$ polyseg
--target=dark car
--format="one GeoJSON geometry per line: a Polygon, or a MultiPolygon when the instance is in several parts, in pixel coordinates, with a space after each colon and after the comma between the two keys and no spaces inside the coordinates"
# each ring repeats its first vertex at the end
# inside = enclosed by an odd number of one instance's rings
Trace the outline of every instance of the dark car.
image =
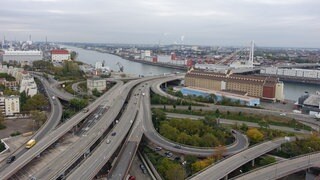
{"type": "Polygon", "coordinates": [[[181,146],[179,145],[174,145],[175,148],[180,149],[181,149],[181,146]]]}
{"type": "Polygon", "coordinates": [[[15,159],[17,157],[14,156],[12,156],[7,159],[7,164],[8,164],[12,163],[15,159]]]}
{"type": "Polygon", "coordinates": [[[110,135],[115,136],[116,134],[116,132],[114,132],[110,135]]]}
{"type": "Polygon", "coordinates": [[[142,164],[140,164],[140,168],[145,175],[147,172],[146,167],[142,164]]]}

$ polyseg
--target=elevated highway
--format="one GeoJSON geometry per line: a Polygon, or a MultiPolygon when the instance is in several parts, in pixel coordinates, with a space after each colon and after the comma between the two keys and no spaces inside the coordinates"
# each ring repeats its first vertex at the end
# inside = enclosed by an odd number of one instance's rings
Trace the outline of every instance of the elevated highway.
{"type": "Polygon", "coordinates": [[[0,173],[0,179],[7,179],[37,156],[46,149],[54,143],[74,127],[80,122],[97,108],[100,104],[105,103],[106,99],[113,99],[110,95],[113,91],[117,91],[123,84],[123,82],[119,81],[116,82],[118,83],[114,86],[107,92],[95,101],[88,106],[89,111],[85,113],[81,112],[75,115],[66,122],[58,127],[58,128],[51,132],[40,140],[34,147],[30,149],[15,161],[3,170],[0,173]]]}
{"type": "MultiPolygon", "coordinates": [[[[52,99],[52,94],[50,90],[49,89],[48,84],[42,82],[41,80],[41,83],[43,83],[43,86],[48,97],[48,99],[50,103],[51,111],[49,116],[45,123],[41,126],[39,130],[35,133],[34,134],[30,139],[34,139],[37,141],[38,141],[44,137],[54,129],[59,123],[61,119],[63,108],[62,110],[62,106],[59,100],[57,99],[52,99]]],[[[25,147],[25,145],[23,145],[15,151],[10,154],[9,156],[13,156],[13,155],[17,158],[21,157],[27,150],[25,147]]],[[[6,162],[1,162],[1,166],[0,170],[1,170],[7,167],[9,165],[4,163],[6,162]]]]}
{"type": "Polygon", "coordinates": [[[260,168],[249,172],[240,176],[234,178],[232,179],[241,180],[250,180],[265,179],[272,180],[270,179],[276,180],[294,173],[300,171],[307,169],[314,166],[319,167],[320,165],[320,153],[316,151],[316,153],[304,155],[288,160],[284,160],[277,163],[266,166],[260,168]]]}
{"type": "MultiPolygon", "coordinates": [[[[92,179],[109,160],[112,157],[126,137],[134,121],[136,121],[140,105],[140,98],[142,97],[141,92],[143,88],[141,84],[134,89],[133,94],[140,94],[135,96],[131,96],[127,106],[122,115],[118,123],[101,143],[99,147],[77,168],[70,175],[67,179],[82,180],[92,179]]],[[[133,148],[136,144],[132,144],[133,148]]]]}
{"type": "Polygon", "coordinates": [[[205,169],[199,173],[195,175],[190,178],[192,180],[197,180],[214,179],[216,180],[221,179],[228,176],[228,174],[245,164],[259,157],[264,154],[269,152],[281,146],[281,144],[285,143],[286,142],[295,140],[293,137],[288,140],[284,138],[276,139],[278,140],[269,141],[256,145],[250,148],[223,160],[205,169]]]}

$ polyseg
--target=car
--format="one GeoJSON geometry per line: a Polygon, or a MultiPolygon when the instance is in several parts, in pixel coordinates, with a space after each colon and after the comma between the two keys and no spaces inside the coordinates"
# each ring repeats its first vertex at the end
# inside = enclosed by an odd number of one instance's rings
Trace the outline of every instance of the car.
{"type": "Polygon", "coordinates": [[[165,152],[165,155],[169,158],[173,156],[173,155],[170,151],[166,151],[168,152],[165,152]]]}
{"type": "Polygon", "coordinates": [[[142,96],[145,96],[145,93],[142,93],[142,96]]]}
{"type": "Polygon", "coordinates": [[[106,143],[109,144],[110,144],[111,140],[109,139],[107,139],[106,143]]]}
{"type": "Polygon", "coordinates": [[[300,131],[302,130],[298,128],[294,128],[295,131],[300,131]]]}
{"type": "Polygon", "coordinates": [[[157,147],[153,150],[157,151],[161,151],[162,149],[162,147],[157,147]]]}
{"type": "Polygon", "coordinates": [[[145,175],[147,172],[146,167],[142,164],[140,164],[140,168],[145,175]]]}
{"type": "Polygon", "coordinates": [[[127,179],[130,180],[135,180],[136,179],[134,175],[133,177],[132,175],[127,179]]]}
{"type": "Polygon", "coordinates": [[[180,161],[182,159],[178,156],[173,159],[176,161],[180,161]]]}
{"type": "Polygon", "coordinates": [[[280,116],[286,116],[286,113],[281,113],[280,116]]]}
{"type": "Polygon", "coordinates": [[[11,156],[7,159],[6,163],[9,164],[13,162],[14,161],[16,157],[15,156],[11,156]]]}
{"type": "Polygon", "coordinates": [[[114,132],[110,135],[113,136],[117,135],[116,134],[116,132],[114,132]]]}
{"type": "Polygon", "coordinates": [[[180,149],[181,149],[181,145],[174,145],[175,148],[180,149]]]}

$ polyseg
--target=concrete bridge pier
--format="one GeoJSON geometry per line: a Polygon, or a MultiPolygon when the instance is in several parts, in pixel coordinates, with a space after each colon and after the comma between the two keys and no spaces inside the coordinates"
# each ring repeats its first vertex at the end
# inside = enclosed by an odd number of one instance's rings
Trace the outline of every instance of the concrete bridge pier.
{"type": "Polygon", "coordinates": [[[256,166],[255,165],[255,160],[254,158],[251,162],[252,167],[256,166]]]}
{"type": "Polygon", "coordinates": [[[224,180],[228,180],[228,176],[227,174],[224,178],[224,180]]]}

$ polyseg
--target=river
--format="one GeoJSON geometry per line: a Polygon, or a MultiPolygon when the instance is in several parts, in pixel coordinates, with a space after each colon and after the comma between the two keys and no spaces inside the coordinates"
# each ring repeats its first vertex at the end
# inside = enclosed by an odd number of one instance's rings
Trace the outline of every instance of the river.
{"type": "MultiPolygon", "coordinates": [[[[90,64],[94,65],[96,62],[105,60],[107,66],[114,70],[118,72],[119,68],[117,64],[119,61],[124,67],[124,72],[126,73],[138,75],[156,75],[166,73],[172,73],[181,70],[177,70],[161,67],[148,65],[134,62],[126,60],[117,56],[105,53],[101,53],[96,51],[91,50],[87,50],[80,48],[62,45],[65,47],[72,50],[77,52],[78,54],[77,60],[90,64]]],[[[298,83],[294,83],[284,82],[284,89],[285,99],[296,101],[306,91],[310,93],[310,94],[314,94],[316,91],[320,91],[320,85],[308,84],[298,83]]]]}

